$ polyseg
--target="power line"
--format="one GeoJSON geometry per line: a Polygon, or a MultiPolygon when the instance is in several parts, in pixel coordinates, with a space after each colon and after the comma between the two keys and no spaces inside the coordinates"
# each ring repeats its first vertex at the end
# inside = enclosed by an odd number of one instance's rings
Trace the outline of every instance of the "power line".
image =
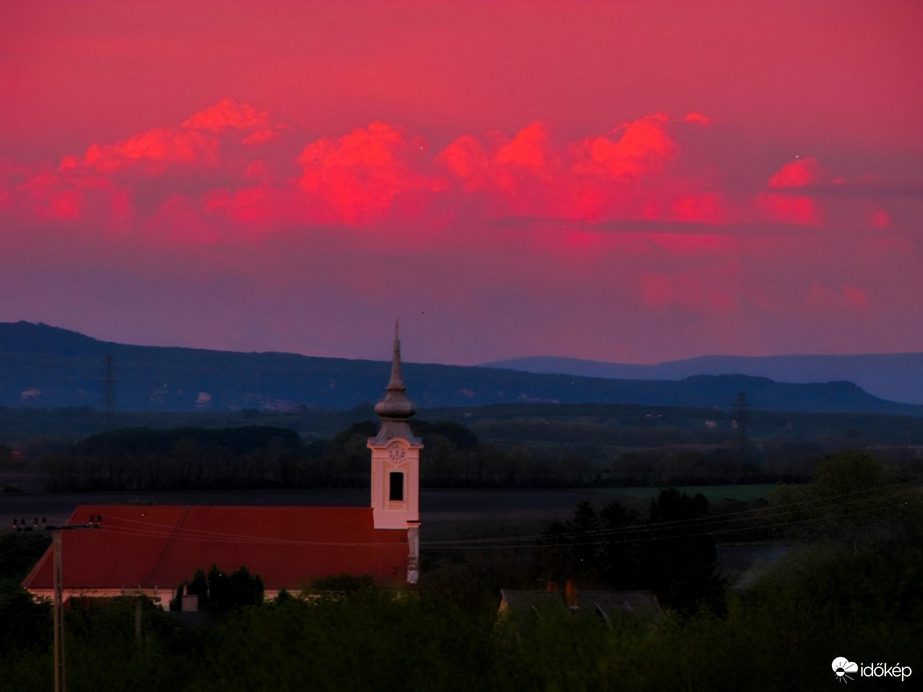
{"type": "MultiPolygon", "coordinates": [[[[624,537],[623,542],[630,542],[647,538],[646,534],[662,533],[664,529],[678,531],[665,537],[676,537],[740,531],[741,527],[717,528],[696,533],[680,532],[687,528],[707,529],[712,526],[723,527],[730,523],[761,520],[763,528],[777,528],[802,523],[827,520],[824,516],[811,517],[780,522],[774,520],[795,510],[807,511],[828,506],[831,500],[846,500],[840,506],[858,506],[866,502],[897,498],[905,494],[918,493],[923,484],[896,484],[875,489],[876,495],[869,495],[869,488],[772,507],[750,509],[726,514],[675,520],[650,524],[583,531],[574,531],[555,534],[542,534],[424,542],[420,545],[433,549],[446,549],[512,547],[495,545],[500,542],[534,541],[530,543],[518,543],[519,546],[534,547],[550,546],[549,539],[563,538],[624,537]]],[[[574,542],[560,545],[575,545],[574,542]]],[[[613,542],[609,540],[594,543],[613,542]]]]}
{"type": "MultiPolygon", "coordinates": [[[[827,521],[828,517],[818,513],[813,516],[781,520],[795,508],[809,512],[829,505],[831,500],[844,500],[839,506],[859,508],[859,515],[876,513],[893,509],[893,505],[862,508],[869,503],[877,503],[919,493],[923,483],[885,485],[872,490],[865,489],[773,507],[750,509],[726,514],[675,520],[642,525],[549,534],[538,534],[421,542],[421,546],[436,550],[570,547],[577,545],[600,545],[652,539],[659,540],[737,532],[741,527],[728,527],[728,524],[761,520],[762,528],[776,528],[827,521]],[[561,543],[548,542],[569,537],[590,540],[561,543]]],[[[123,536],[158,539],[168,543],[173,540],[300,547],[312,546],[351,547],[381,545],[375,541],[330,541],[275,537],[185,527],[180,524],[161,523],[153,524],[137,519],[117,517],[107,520],[100,534],[113,533],[123,536]]]]}

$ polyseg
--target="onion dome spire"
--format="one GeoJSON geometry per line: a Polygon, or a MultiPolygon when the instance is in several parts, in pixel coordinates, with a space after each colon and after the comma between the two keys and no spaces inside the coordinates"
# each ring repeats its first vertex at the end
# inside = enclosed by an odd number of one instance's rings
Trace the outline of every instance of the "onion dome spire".
{"type": "Polygon", "coordinates": [[[402,378],[399,331],[399,320],[396,320],[391,372],[390,380],[386,388],[386,394],[376,405],[374,409],[382,420],[407,420],[416,413],[414,403],[405,395],[406,387],[402,378]]]}

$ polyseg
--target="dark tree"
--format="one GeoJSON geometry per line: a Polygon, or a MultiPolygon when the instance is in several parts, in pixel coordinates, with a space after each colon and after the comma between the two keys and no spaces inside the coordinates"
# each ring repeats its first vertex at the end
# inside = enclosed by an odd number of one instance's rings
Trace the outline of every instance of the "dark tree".
{"type": "Polygon", "coordinates": [[[194,595],[198,597],[198,610],[205,610],[208,603],[208,582],[204,572],[200,569],[196,571],[192,580],[187,586],[186,591],[189,595],[194,595]]]}
{"type": "Polygon", "coordinates": [[[723,612],[723,587],[716,572],[716,546],[708,527],[709,507],[707,499],[701,493],[692,497],[673,488],[661,490],[658,497],[651,501],[649,524],[651,529],[644,548],[644,561],[649,583],[662,605],[683,612],[693,612],[700,603],[707,603],[716,611],[723,612]]]}
{"type": "Polygon", "coordinates": [[[258,605],[263,602],[264,588],[262,580],[259,575],[251,576],[249,571],[245,566],[241,566],[239,569],[230,575],[230,583],[233,607],[238,607],[254,605],[258,605]]]}
{"type": "Polygon", "coordinates": [[[180,610],[183,592],[198,596],[198,610],[205,610],[215,613],[225,613],[247,606],[259,605],[263,602],[264,585],[260,575],[252,575],[244,565],[229,575],[213,564],[207,575],[201,570],[197,570],[191,582],[180,584],[177,590],[177,596],[171,603],[171,610],[180,610]]]}

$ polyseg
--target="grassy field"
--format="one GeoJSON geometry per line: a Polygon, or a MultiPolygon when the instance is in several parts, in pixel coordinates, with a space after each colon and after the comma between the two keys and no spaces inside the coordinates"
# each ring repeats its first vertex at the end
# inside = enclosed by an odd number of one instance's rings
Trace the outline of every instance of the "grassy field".
{"type": "MultiPolygon", "coordinates": [[[[661,490],[655,487],[628,487],[622,488],[504,489],[448,489],[422,488],[421,506],[425,540],[438,540],[505,535],[511,536],[541,532],[551,521],[569,519],[576,504],[585,499],[598,509],[615,500],[644,515],[650,501],[661,490]]],[[[0,531],[10,526],[13,518],[46,517],[51,524],[63,524],[79,504],[113,504],[128,503],[214,505],[364,506],[368,504],[368,489],[341,489],[204,491],[59,493],[17,493],[0,496],[0,531]]],[[[724,499],[747,501],[766,497],[773,484],[688,486],[678,489],[691,495],[702,493],[713,505],[724,499]]]]}

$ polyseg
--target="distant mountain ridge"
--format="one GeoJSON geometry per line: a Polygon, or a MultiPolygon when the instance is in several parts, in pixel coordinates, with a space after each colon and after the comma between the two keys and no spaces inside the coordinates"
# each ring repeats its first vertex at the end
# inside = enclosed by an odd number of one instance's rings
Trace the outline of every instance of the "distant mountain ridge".
{"type": "MultiPolygon", "coordinates": [[[[285,353],[244,353],[185,348],[135,346],[97,340],[75,332],[41,324],[0,322],[0,406],[87,406],[100,409],[103,399],[104,357],[113,355],[117,410],[168,411],[266,409],[292,409],[300,405],[345,409],[380,399],[390,372],[390,362],[311,357],[285,353]]],[[[632,403],[655,406],[729,407],[739,391],[745,391],[753,408],[800,411],[885,413],[923,417],[923,407],[877,399],[850,382],[785,384],[762,377],[735,375],[698,375],[677,381],[603,378],[556,374],[536,374],[508,369],[405,363],[403,372],[410,394],[420,409],[505,403],[548,402],[575,403],[632,403]]]]}
{"type": "Polygon", "coordinates": [[[648,365],[627,364],[549,356],[517,358],[486,363],[484,367],[504,368],[540,374],[561,374],[618,379],[659,380],[678,380],[697,375],[721,375],[738,374],[772,379],[777,382],[800,383],[839,381],[852,382],[874,396],[897,402],[923,405],[923,353],[901,353],[897,354],[835,355],[802,355],[757,357],[735,356],[707,356],[648,365]]]}

